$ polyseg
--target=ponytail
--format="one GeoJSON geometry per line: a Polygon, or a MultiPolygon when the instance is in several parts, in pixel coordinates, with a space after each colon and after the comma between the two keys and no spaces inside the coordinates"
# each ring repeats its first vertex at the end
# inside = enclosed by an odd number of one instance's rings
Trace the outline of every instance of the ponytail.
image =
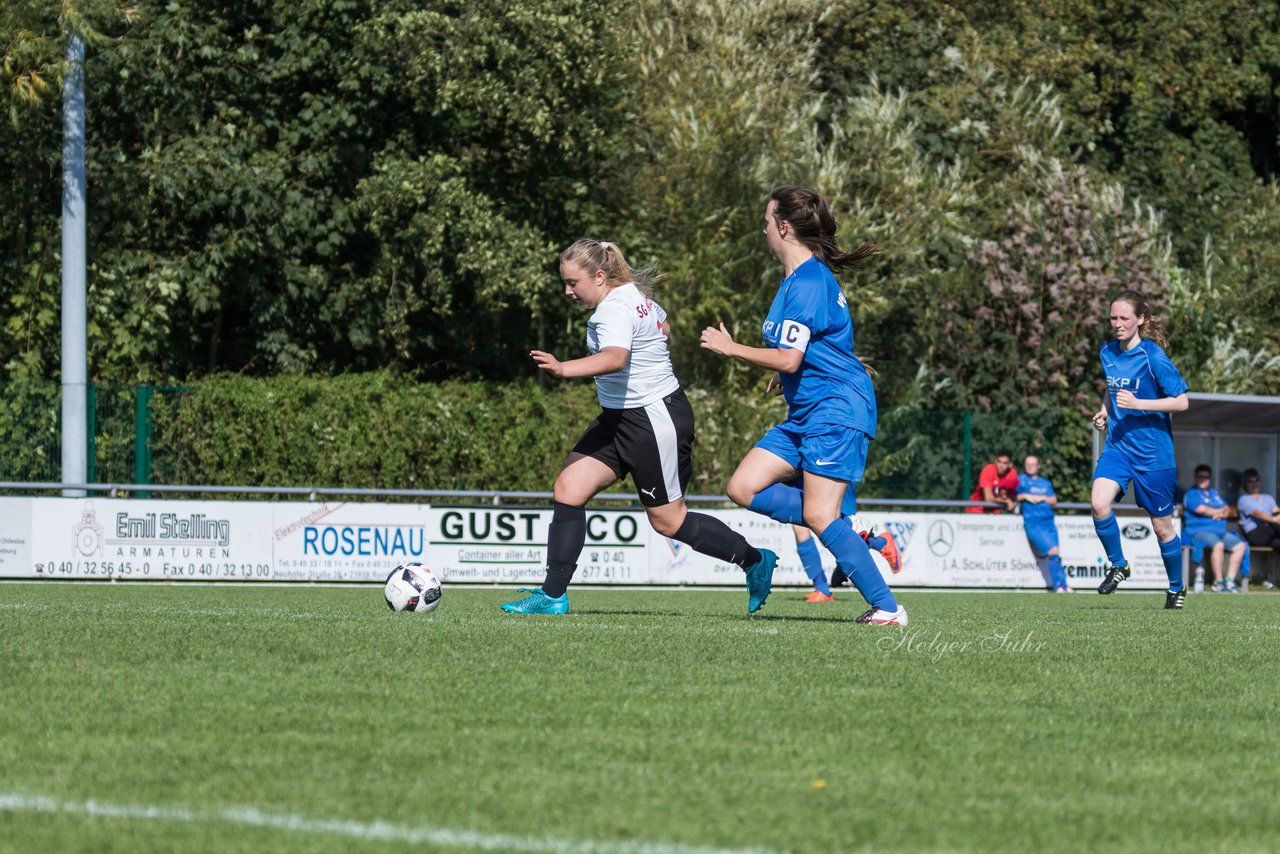
{"type": "Polygon", "coordinates": [[[563,251],[560,257],[560,263],[574,262],[590,273],[600,269],[606,273],[606,282],[611,288],[632,282],[646,298],[654,299],[653,281],[657,278],[656,264],[635,270],[629,265],[617,244],[588,238],[580,238],[563,251]]]}
{"type": "Polygon", "coordinates": [[[881,250],[875,244],[865,241],[849,252],[841,252],[836,239],[837,223],[824,198],[815,192],[801,187],[786,186],[775,189],[769,197],[775,204],[775,218],[779,225],[784,221],[789,224],[797,241],[810,250],[833,272],[857,266],[866,259],[879,254],[881,250]]]}

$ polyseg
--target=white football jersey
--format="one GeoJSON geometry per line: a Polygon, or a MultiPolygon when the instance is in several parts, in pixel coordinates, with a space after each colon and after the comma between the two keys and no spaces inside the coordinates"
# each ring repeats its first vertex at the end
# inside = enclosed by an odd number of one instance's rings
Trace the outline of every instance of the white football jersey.
{"type": "Polygon", "coordinates": [[[606,347],[622,347],[631,353],[621,370],[595,377],[600,406],[611,409],[627,409],[644,407],[677,390],[679,385],[670,360],[666,337],[660,327],[667,315],[658,304],[644,295],[634,284],[629,283],[612,289],[596,308],[588,321],[587,346],[589,353],[594,354],[606,347]]]}

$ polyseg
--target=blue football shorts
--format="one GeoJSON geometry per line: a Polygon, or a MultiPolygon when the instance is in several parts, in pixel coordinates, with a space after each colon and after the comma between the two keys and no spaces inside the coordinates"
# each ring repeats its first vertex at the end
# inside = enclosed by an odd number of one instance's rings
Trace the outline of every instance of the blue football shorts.
{"type": "Polygon", "coordinates": [[[1127,490],[1132,480],[1135,502],[1155,518],[1172,515],[1177,484],[1177,467],[1145,471],[1136,470],[1127,458],[1113,449],[1103,450],[1095,468],[1094,479],[1106,478],[1119,484],[1122,496],[1127,490]]]}
{"type": "Polygon", "coordinates": [[[1025,526],[1026,537],[1037,557],[1046,557],[1052,549],[1059,547],[1059,535],[1055,525],[1029,525],[1025,526]]]}
{"type": "Polygon", "coordinates": [[[788,421],[773,427],[755,446],[781,458],[797,469],[854,484],[861,481],[865,470],[870,437],[859,429],[838,425],[815,425],[800,431],[788,421]]]}

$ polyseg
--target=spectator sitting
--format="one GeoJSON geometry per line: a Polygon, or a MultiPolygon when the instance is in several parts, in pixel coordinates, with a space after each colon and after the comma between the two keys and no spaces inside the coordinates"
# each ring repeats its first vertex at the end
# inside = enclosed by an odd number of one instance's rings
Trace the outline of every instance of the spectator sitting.
{"type": "MultiPolygon", "coordinates": [[[[1238,499],[1239,523],[1248,543],[1254,547],[1267,547],[1280,552],[1280,514],[1275,497],[1261,492],[1260,475],[1256,469],[1250,468],[1243,473],[1243,487],[1246,493],[1238,499]]],[[[1263,584],[1269,589],[1274,588],[1275,584],[1268,577],[1263,584]]]]}
{"type": "MultiPolygon", "coordinates": [[[[1014,468],[1012,462],[1012,452],[1008,450],[999,450],[996,455],[995,461],[984,466],[980,473],[977,486],[969,498],[970,502],[991,502],[1001,505],[1003,509],[1010,512],[1014,511],[1017,505],[1015,497],[1018,485],[1018,473],[1014,468]]],[[[965,511],[972,513],[1001,513],[1001,508],[969,506],[965,511]]]]}
{"type": "Polygon", "coordinates": [[[1208,465],[1200,464],[1194,470],[1194,486],[1184,494],[1183,503],[1185,509],[1184,534],[1192,543],[1192,562],[1201,562],[1205,548],[1209,550],[1211,571],[1214,579],[1214,589],[1220,592],[1239,592],[1236,579],[1247,549],[1246,541],[1233,531],[1228,531],[1226,523],[1230,510],[1225,500],[1212,485],[1212,470],[1208,465]],[[1227,572],[1223,572],[1224,556],[1229,549],[1230,555],[1227,572]]]}

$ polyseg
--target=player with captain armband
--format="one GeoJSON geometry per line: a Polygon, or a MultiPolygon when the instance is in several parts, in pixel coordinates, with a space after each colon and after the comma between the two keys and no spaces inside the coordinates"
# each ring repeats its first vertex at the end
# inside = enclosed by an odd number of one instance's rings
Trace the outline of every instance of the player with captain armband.
{"type": "MultiPolygon", "coordinates": [[[[837,225],[824,198],[801,187],[781,187],[771,193],[765,212],[764,234],[771,254],[783,265],[784,275],[762,328],[763,348],[737,343],[724,324],[703,329],[702,348],[775,373],[788,405],[787,419],[772,429],[743,457],[726,490],[733,502],[786,524],[803,524],[816,534],[871,607],[856,621],[873,625],[907,625],[907,611],[900,606],[872,557],[868,546],[841,514],[841,500],[862,478],[877,419],[875,392],[870,374],[854,352],[854,332],[848,304],[832,271],[848,268],[876,252],[875,247],[865,243],[849,253],[840,251],[836,238],[837,225]],[[799,476],[803,487],[790,483],[799,476]]],[[[772,566],[763,574],[748,573],[749,611],[762,607],[772,588],[772,566]]]]}

